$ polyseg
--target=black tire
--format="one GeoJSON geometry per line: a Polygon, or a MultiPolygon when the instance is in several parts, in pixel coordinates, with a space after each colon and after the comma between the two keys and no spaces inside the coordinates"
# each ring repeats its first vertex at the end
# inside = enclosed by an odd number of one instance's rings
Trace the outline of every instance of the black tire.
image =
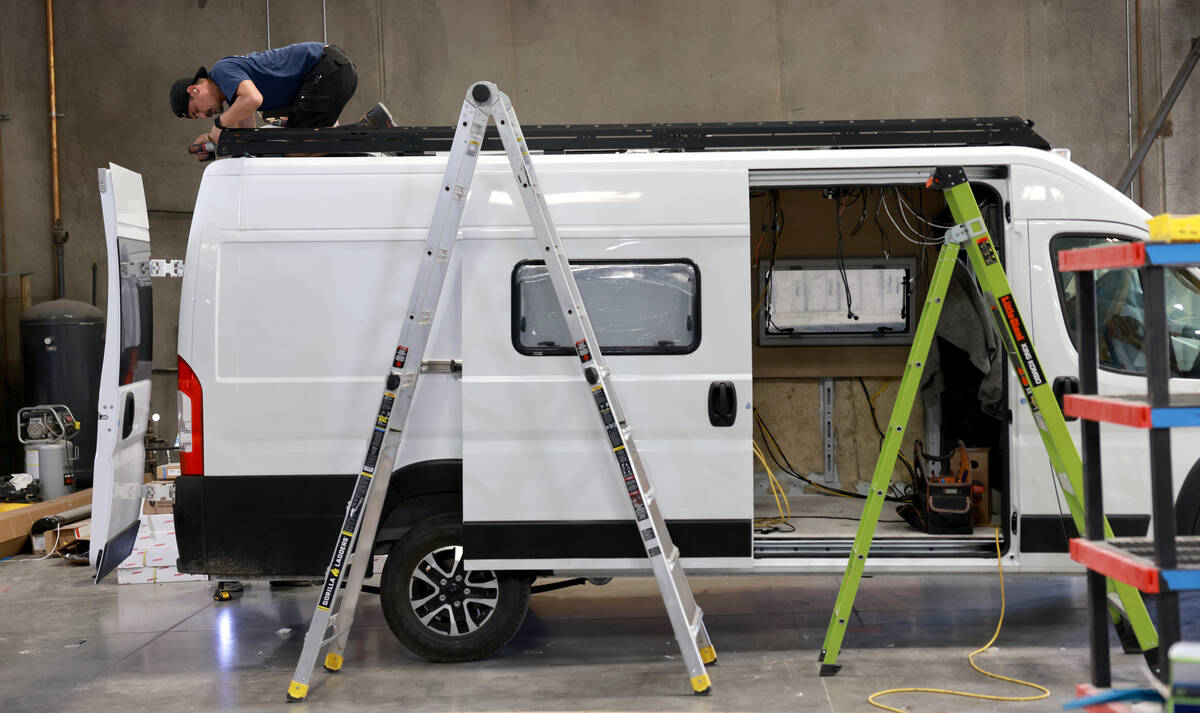
{"type": "Polygon", "coordinates": [[[391,546],[381,577],[380,595],[385,618],[394,635],[412,652],[431,662],[467,662],[486,658],[513,638],[523,621],[530,601],[530,578],[520,573],[480,571],[464,572],[462,565],[462,524],[459,514],[433,516],[416,524],[391,546]]]}

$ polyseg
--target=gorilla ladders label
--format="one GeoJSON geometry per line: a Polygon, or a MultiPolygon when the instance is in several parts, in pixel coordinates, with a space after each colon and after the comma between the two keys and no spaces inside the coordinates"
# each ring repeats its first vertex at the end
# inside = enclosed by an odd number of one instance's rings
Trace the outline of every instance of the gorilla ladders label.
{"type": "Polygon", "coordinates": [[[329,611],[336,593],[341,571],[353,536],[342,530],[338,541],[333,562],[328,573],[322,589],[321,597],[318,604],[318,608],[329,611]]]}

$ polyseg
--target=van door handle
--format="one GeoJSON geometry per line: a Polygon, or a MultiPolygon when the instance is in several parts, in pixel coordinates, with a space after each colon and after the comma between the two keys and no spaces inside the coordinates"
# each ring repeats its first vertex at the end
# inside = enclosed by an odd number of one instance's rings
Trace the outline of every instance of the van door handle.
{"type": "Polygon", "coordinates": [[[711,382],[709,390],[708,401],[710,423],[716,427],[729,427],[733,425],[736,419],[737,405],[736,389],[732,381],[711,382]]]}
{"type": "MultiPolygon", "coordinates": [[[[1080,386],[1078,378],[1074,376],[1059,376],[1054,379],[1052,383],[1052,390],[1061,411],[1064,407],[1064,396],[1068,394],[1076,394],[1080,393],[1080,386]]],[[[1064,415],[1065,421],[1073,421],[1078,420],[1078,417],[1068,416],[1064,415]]]]}

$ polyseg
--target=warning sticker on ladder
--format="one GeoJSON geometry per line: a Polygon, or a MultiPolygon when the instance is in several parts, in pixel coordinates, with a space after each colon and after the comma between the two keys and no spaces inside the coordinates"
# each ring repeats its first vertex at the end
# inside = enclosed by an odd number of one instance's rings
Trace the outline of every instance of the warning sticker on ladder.
{"type": "Polygon", "coordinates": [[[998,261],[990,239],[986,235],[976,241],[980,249],[985,265],[993,265],[998,261]]]}
{"type": "Polygon", "coordinates": [[[591,360],[590,351],[584,338],[576,342],[575,345],[577,351],[582,362],[586,363],[591,360]]]}

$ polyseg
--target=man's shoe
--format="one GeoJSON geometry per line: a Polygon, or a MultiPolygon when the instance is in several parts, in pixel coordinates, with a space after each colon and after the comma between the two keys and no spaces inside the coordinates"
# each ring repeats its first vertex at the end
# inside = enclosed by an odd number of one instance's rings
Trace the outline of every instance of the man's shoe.
{"type": "Polygon", "coordinates": [[[370,129],[385,128],[391,128],[395,126],[392,116],[389,111],[383,103],[378,103],[367,111],[363,119],[359,122],[359,126],[370,129]]]}

